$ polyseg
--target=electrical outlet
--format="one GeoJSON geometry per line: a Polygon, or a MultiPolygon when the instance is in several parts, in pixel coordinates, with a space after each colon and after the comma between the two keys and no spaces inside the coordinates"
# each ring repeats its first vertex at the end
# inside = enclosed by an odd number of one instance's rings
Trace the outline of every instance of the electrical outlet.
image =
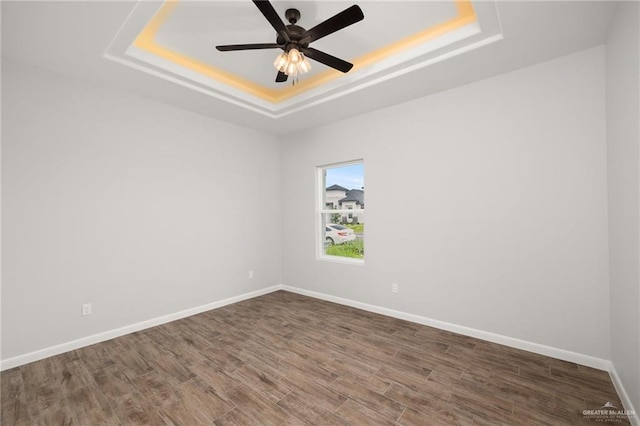
{"type": "Polygon", "coordinates": [[[92,314],[92,304],[90,303],[86,303],[82,305],[82,316],[87,316],[92,314]]]}
{"type": "Polygon", "coordinates": [[[398,284],[396,283],[392,283],[391,285],[391,289],[392,293],[398,293],[399,291],[398,284]]]}
{"type": "Polygon", "coordinates": [[[249,270],[248,273],[248,278],[251,279],[254,277],[254,272],[253,270],[249,270]]]}

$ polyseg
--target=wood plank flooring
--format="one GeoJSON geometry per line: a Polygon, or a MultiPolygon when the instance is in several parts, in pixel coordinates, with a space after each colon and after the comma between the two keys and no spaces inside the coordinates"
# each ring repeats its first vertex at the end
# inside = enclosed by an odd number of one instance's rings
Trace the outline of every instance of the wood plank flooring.
{"type": "Polygon", "coordinates": [[[1,379],[2,400],[1,421],[3,426],[18,425],[385,425],[567,425],[595,423],[583,417],[584,409],[598,409],[608,402],[623,408],[606,372],[399,320],[282,291],[280,291],[2,372],[1,379]]]}

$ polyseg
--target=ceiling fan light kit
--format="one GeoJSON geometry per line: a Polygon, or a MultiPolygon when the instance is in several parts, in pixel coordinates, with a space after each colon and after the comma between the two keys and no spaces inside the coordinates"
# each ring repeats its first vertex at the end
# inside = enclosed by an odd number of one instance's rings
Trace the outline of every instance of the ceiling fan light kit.
{"type": "Polygon", "coordinates": [[[299,52],[296,47],[291,47],[290,50],[282,53],[277,57],[274,63],[274,67],[280,72],[292,77],[306,73],[311,69],[311,65],[303,53],[299,52]]]}
{"type": "Polygon", "coordinates": [[[355,5],[348,8],[308,30],[296,25],[301,13],[296,9],[287,9],[285,16],[290,25],[285,25],[269,1],[265,0],[253,0],[254,3],[276,31],[277,35],[275,43],[244,44],[236,45],[216,45],[217,50],[224,52],[229,51],[235,51],[279,48],[284,51],[274,60],[274,66],[278,71],[275,82],[285,82],[289,76],[293,78],[310,71],[311,65],[307,57],[344,73],[352,69],[353,64],[308,46],[310,43],[364,19],[364,15],[359,6],[355,5]]]}

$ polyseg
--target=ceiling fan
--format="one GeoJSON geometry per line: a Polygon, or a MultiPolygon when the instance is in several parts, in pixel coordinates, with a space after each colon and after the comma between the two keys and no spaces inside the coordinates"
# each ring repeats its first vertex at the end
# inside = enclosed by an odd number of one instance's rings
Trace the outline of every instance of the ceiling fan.
{"type": "Polygon", "coordinates": [[[230,51],[272,49],[278,48],[284,51],[276,60],[273,65],[279,70],[275,82],[285,82],[289,76],[295,77],[299,74],[306,72],[311,68],[305,57],[312,59],[344,73],[348,72],[353,66],[353,64],[308,46],[315,41],[364,19],[364,15],[359,6],[355,5],[348,8],[308,30],[296,25],[301,13],[296,9],[287,9],[284,16],[290,24],[286,26],[268,0],[252,0],[257,7],[277,33],[276,43],[239,44],[233,45],[220,45],[215,48],[221,52],[230,51]]]}

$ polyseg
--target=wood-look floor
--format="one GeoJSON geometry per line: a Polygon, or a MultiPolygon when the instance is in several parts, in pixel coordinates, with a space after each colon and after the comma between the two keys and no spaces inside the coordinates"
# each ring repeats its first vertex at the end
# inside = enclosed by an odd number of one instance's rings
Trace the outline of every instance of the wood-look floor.
{"type": "Polygon", "coordinates": [[[583,409],[598,409],[608,402],[623,407],[606,372],[367,312],[282,291],[280,291],[2,372],[2,425],[221,425],[471,425],[565,425],[594,423],[583,417],[583,409]]]}

